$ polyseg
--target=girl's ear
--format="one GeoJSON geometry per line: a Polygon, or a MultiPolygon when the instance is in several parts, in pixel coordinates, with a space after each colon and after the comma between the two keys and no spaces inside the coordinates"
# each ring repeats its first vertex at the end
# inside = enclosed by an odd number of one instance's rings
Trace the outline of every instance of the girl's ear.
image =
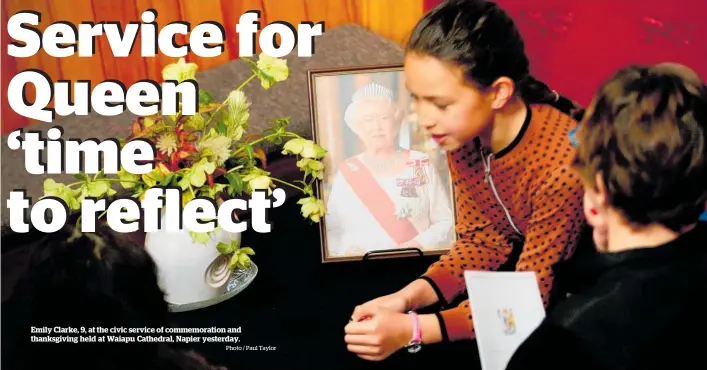
{"type": "Polygon", "coordinates": [[[513,96],[515,91],[515,85],[512,79],[505,77],[500,77],[491,85],[490,89],[492,100],[492,109],[499,109],[503,107],[513,96]]]}

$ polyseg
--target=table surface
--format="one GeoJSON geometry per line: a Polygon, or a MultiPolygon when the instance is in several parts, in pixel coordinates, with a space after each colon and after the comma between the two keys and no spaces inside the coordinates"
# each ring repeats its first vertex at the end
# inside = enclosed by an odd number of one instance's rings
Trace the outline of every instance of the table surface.
{"type": "MultiPolygon", "coordinates": [[[[398,290],[423,273],[439,256],[412,257],[384,260],[322,263],[319,225],[302,218],[297,200],[298,194],[288,192],[292,197],[283,205],[269,212],[267,217],[272,224],[272,233],[261,234],[250,230],[243,234],[242,244],[253,248],[256,254],[252,257],[259,268],[259,273],[250,286],[234,297],[217,305],[189,312],[172,313],[174,326],[183,327],[197,327],[242,328],[239,336],[241,346],[253,346],[276,347],[274,351],[228,351],[224,343],[212,344],[188,344],[215,363],[227,366],[230,370],[301,369],[431,369],[442,360],[467,363],[467,368],[478,368],[478,353],[474,340],[450,344],[425,346],[420,352],[413,354],[400,351],[382,362],[365,361],[347,351],[344,339],[344,329],[355,306],[369,300],[398,290]]],[[[25,251],[4,246],[2,264],[2,292],[4,301],[26,261],[25,251]]],[[[268,167],[278,177],[292,182],[301,176],[293,160],[278,160],[268,167]]],[[[139,244],[144,235],[129,235],[139,244]]]]}
{"type": "Polygon", "coordinates": [[[403,350],[381,363],[365,361],[348,352],[344,340],[344,328],[355,306],[375,297],[393,292],[419,276],[437,257],[431,256],[369,261],[322,263],[319,230],[319,226],[302,219],[295,199],[269,213],[269,218],[274,226],[270,234],[259,234],[250,230],[243,235],[243,245],[252,246],[256,253],[253,257],[259,268],[259,274],[248,288],[231,299],[214,306],[194,311],[173,314],[176,325],[183,327],[241,327],[240,340],[242,346],[269,346],[277,348],[272,351],[228,351],[225,344],[197,344],[192,346],[213,361],[234,369],[359,369],[386,368],[427,369],[439,363],[440,359],[462,356],[465,363],[474,368],[473,356],[477,356],[475,342],[469,341],[454,344],[428,346],[414,355],[403,350]]]}

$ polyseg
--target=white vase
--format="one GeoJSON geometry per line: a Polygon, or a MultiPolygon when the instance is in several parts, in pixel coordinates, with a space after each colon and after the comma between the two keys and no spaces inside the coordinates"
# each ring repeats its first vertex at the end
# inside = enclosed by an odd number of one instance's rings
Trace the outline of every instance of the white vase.
{"type": "MultiPolygon", "coordinates": [[[[145,248],[154,261],[157,267],[159,284],[165,294],[165,299],[169,304],[181,305],[205,301],[218,297],[225,292],[231,273],[228,268],[229,256],[223,255],[216,249],[217,243],[222,242],[229,244],[233,241],[241,241],[240,233],[230,233],[220,228],[212,233],[209,241],[205,244],[194,242],[187,229],[176,231],[168,231],[163,228],[158,231],[146,233],[145,248]]],[[[166,220],[164,214],[161,220],[166,220]]]]}

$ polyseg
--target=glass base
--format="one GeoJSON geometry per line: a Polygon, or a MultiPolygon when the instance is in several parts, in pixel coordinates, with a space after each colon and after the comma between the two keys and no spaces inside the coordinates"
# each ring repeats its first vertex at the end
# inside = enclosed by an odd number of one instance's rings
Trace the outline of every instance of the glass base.
{"type": "Polygon", "coordinates": [[[199,309],[208,307],[222,302],[231,298],[239,293],[249,286],[256,276],[258,272],[258,268],[255,263],[251,262],[250,266],[246,269],[238,269],[234,270],[224,293],[219,296],[207,300],[183,304],[168,304],[170,312],[181,312],[197,310],[199,309]]]}

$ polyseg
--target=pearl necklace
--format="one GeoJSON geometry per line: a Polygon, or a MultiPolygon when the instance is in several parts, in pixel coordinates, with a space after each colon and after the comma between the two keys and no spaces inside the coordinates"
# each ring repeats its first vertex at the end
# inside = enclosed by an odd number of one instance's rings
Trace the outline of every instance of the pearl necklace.
{"type": "Polygon", "coordinates": [[[364,154],[364,160],[366,164],[375,170],[385,170],[395,166],[400,161],[399,154],[402,150],[398,149],[393,157],[388,159],[381,160],[377,160],[373,158],[367,153],[364,154]]]}

